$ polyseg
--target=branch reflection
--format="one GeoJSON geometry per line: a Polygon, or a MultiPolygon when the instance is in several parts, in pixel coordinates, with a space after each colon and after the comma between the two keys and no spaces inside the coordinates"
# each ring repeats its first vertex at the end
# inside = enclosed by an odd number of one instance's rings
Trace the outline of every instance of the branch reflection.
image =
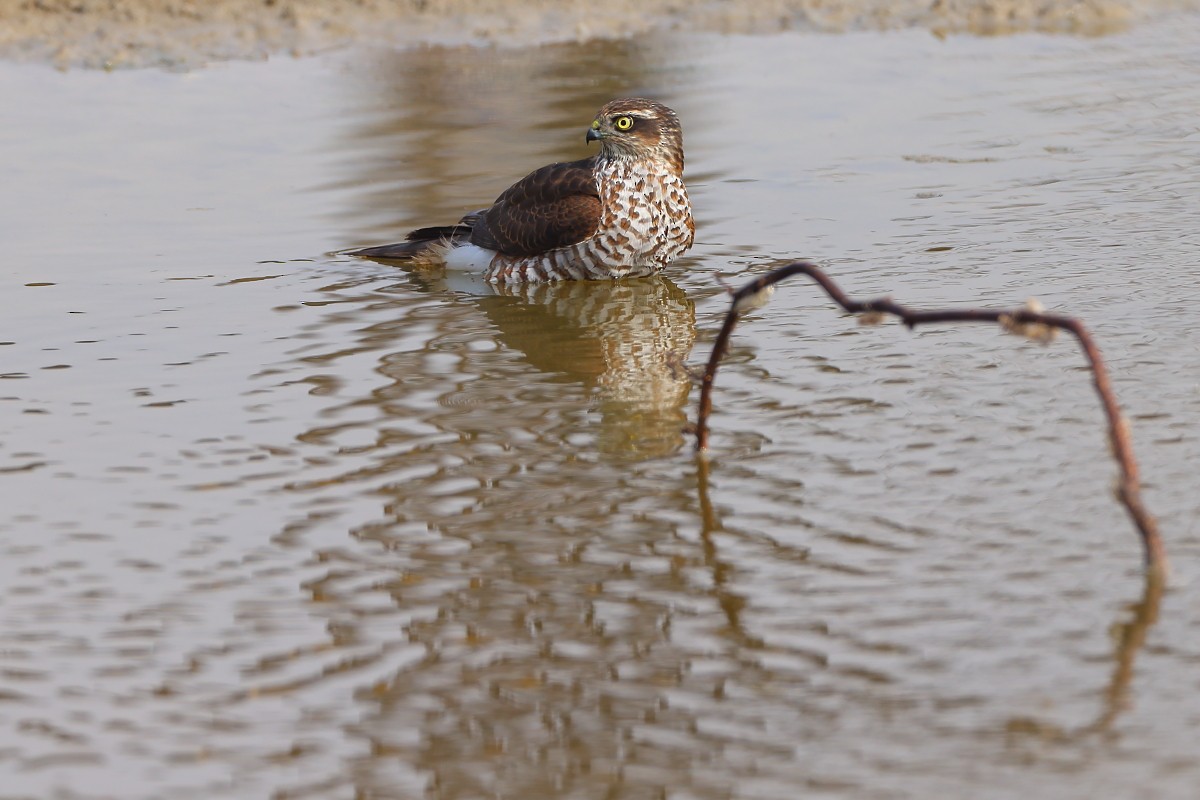
{"type": "Polygon", "coordinates": [[[1110,680],[1105,690],[1102,708],[1094,722],[1073,730],[1065,730],[1050,723],[1027,717],[1011,718],[1007,724],[1007,731],[1010,736],[1032,737],[1038,739],[1068,742],[1108,733],[1117,719],[1130,707],[1129,698],[1136,658],[1144,647],[1149,631],[1158,621],[1160,606],[1165,587],[1165,581],[1161,573],[1152,572],[1147,573],[1141,598],[1127,607],[1131,617],[1123,622],[1115,622],[1111,629],[1116,644],[1113,657],[1114,665],[1110,680]]]}
{"type": "Polygon", "coordinates": [[[1165,581],[1161,573],[1151,572],[1147,574],[1141,599],[1129,606],[1131,618],[1124,622],[1115,623],[1112,629],[1116,643],[1114,671],[1105,693],[1105,708],[1090,730],[1100,732],[1108,730],[1120,713],[1129,707],[1129,692],[1134,672],[1134,666],[1137,655],[1144,647],[1149,630],[1158,620],[1160,606],[1165,587],[1165,581]]]}

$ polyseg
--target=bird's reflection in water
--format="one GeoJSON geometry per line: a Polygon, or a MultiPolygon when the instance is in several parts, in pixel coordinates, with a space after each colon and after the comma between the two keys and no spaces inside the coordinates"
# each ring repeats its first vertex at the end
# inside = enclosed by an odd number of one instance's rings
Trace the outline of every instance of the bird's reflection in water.
{"type": "Polygon", "coordinates": [[[661,275],[619,282],[571,281],[492,287],[493,294],[477,298],[480,306],[498,330],[501,342],[522,354],[538,370],[578,381],[594,393],[595,407],[601,417],[597,446],[603,453],[641,458],[665,454],[681,446],[690,382],[678,365],[690,351],[695,339],[695,305],[677,285],[661,275]]]}

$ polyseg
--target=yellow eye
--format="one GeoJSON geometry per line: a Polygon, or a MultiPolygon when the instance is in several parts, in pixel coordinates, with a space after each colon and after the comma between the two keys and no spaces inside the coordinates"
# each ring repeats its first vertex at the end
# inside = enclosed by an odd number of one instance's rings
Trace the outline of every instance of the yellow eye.
{"type": "Polygon", "coordinates": [[[633,121],[632,117],[626,116],[621,116],[615,120],[614,124],[617,129],[621,131],[627,131],[633,127],[633,121]]]}

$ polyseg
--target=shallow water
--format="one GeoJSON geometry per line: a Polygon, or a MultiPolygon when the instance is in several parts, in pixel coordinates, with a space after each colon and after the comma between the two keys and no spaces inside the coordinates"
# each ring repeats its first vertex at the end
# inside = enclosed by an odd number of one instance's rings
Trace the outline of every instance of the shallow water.
{"type": "Polygon", "coordinates": [[[0,92],[15,123],[0,127],[4,280],[0,358],[0,767],[3,797],[740,798],[847,797],[1192,797],[1200,779],[1195,470],[1200,404],[1193,311],[1200,203],[1198,18],[1186,17],[1109,38],[936,38],[920,33],[753,37],[685,36],[523,50],[358,51],[173,74],[68,72],[0,64],[0,92]],[[666,99],[684,119],[699,244],[662,279],[507,291],[327,254],[457,216],[540,163],[582,156],[591,112],[610,96],[642,93],[666,99]],[[702,361],[726,304],[716,276],[747,276],[796,255],[820,259],[853,295],[891,294],[915,305],[1017,305],[1030,296],[1089,321],[1108,358],[1176,572],[1166,596],[1143,595],[1138,540],[1114,499],[1100,411],[1073,344],[1040,347],[984,328],[858,328],[799,278],[741,325],[717,389],[711,464],[696,462],[680,430],[696,404],[674,361],[702,361]]]}

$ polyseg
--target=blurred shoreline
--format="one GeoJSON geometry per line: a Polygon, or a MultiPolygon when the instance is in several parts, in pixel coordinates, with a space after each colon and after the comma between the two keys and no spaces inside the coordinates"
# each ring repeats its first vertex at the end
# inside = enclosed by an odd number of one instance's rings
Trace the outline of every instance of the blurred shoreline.
{"type": "Polygon", "coordinates": [[[757,0],[751,3],[715,2],[711,0],[612,0],[600,6],[595,0],[245,0],[0,0],[0,58],[88,68],[157,67],[186,70],[211,61],[266,58],[280,53],[300,56],[361,42],[397,47],[464,44],[515,46],[628,37],[663,30],[761,34],[792,30],[827,32],[921,28],[937,34],[994,35],[1023,32],[1104,35],[1169,12],[1200,9],[1200,0],[757,0]]]}

